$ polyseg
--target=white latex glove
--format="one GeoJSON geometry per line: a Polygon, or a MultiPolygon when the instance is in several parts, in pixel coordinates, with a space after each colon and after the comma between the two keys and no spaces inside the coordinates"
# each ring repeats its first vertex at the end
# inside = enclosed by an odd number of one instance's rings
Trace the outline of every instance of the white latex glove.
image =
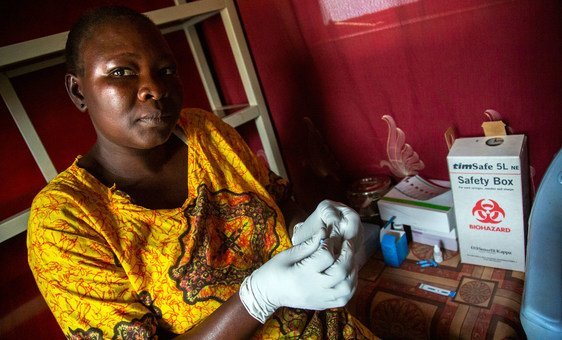
{"type": "Polygon", "coordinates": [[[328,200],[324,200],[319,204],[314,212],[303,222],[295,225],[293,230],[292,241],[294,246],[308,239],[319,230],[327,226],[330,231],[330,238],[334,239],[336,250],[336,253],[339,247],[338,241],[348,240],[352,243],[355,253],[361,245],[363,233],[363,227],[359,216],[356,211],[341,203],[328,200]]]}
{"type": "Polygon", "coordinates": [[[325,240],[328,236],[328,231],[324,228],[319,230],[309,239],[296,246],[279,253],[245,279],[241,285],[239,293],[240,298],[247,311],[255,318],[262,323],[281,306],[314,310],[321,310],[344,306],[353,295],[357,283],[356,272],[351,259],[353,255],[349,242],[344,242],[339,257],[335,259],[329,245],[325,240]]]}

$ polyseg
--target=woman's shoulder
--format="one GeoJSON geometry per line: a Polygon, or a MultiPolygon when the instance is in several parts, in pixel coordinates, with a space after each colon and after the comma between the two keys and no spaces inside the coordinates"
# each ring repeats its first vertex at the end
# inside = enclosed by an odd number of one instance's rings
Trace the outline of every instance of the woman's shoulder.
{"type": "Polygon", "coordinates": [[[184,131],[188,135],[195,132],[206,131],[217,131],[223,134],[230,134],[234,129],[215,114],[206,110],[198,108],[184,108],[181,112],[178,124],[184,131]]]}
{"type": "Polygon", "coordinates": [[[69,167],[60,173],[45,186],[35,197],[32,204],[32,210],[49,208],[59,210],[67,206],[80,205],[84,202],[93,202],[103,200],[107,197],[107,188],[85,170],[81,168],[77,165],[78,159],[69,167]]]}
{"type": "Polygon", "coordinates": [[[198,108],[185,108],[180,111],[179,125],[185,129],[191,125],[205,121],[207,117],[211,117],[212,113],[206,110],[198,108]]]}
{"type": "Polygon", "coordinates": [[[60,173],[45,186],[35,197],[32,203],[27,227],[28,233],[28,242],[46,237],[47,234],[55,238],[59,237],[61,233],[75,237],[80,235],[98,239],[99,234],[96,230],[103,220],[111,219],[111,189],[104,186],[85,170],[77,166],[76,160],[70,167],[60,173]]]}

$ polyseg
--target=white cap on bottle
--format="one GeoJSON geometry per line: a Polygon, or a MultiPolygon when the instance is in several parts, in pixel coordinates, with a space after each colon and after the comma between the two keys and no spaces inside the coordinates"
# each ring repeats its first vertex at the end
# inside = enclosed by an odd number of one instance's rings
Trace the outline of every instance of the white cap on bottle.
{"type": "Polygon", "coordinates": [[[434,258],[435,262],[440,263],[443,261],[443,258],[441,250],[438,245],[434,245],[434,258]]]}

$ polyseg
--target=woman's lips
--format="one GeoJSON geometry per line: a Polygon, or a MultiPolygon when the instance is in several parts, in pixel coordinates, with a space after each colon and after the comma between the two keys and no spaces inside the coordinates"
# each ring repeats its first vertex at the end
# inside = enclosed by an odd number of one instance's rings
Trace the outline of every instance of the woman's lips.
{"type": "Polygon", "coordinates": [[[147,124],[155,125],[167,123],[171,120],[171,116],[167,115],[157,114],[152,114],[150,115],[144,116],[139,119],[139,123],[140,122],[147,124]]]}

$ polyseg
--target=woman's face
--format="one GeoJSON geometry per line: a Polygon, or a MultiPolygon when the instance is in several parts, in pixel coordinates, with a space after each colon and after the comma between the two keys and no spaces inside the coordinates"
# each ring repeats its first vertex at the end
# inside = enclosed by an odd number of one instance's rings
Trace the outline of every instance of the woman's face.
{"type": "Polygon", "coordinates": [[[80,94],[90,115],[98,136],[98,143],[109,143],[113,146],[137,149],[148,149],[163,144],[169,137],[178,119],[182,103],[182,94],[181,83],[176,73],[176,62],[169,47],[158,30],[147,25],[133,24],[129,22],[113,22],[98,27],[93,35],[82,43],[81,61],[83,66],[83,75],[76,77],[80,94]]]}

